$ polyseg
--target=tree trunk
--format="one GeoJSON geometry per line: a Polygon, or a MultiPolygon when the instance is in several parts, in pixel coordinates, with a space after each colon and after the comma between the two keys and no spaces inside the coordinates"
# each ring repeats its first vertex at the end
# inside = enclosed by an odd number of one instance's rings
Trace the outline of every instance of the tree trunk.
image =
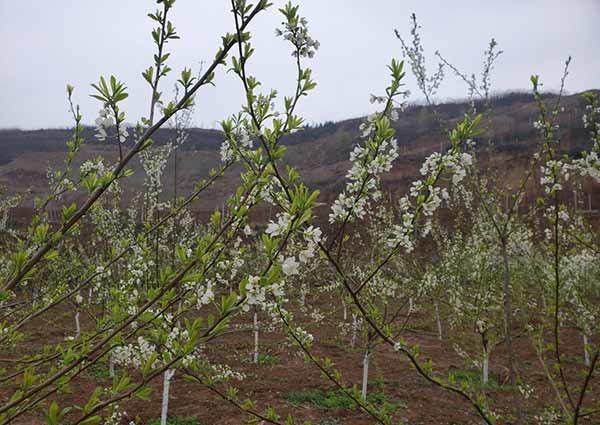
{"type": "Polygon", "coordinates": [[[483,354],[482,377],[482,381],[483,385],[487,385],[489,381],[489,352],[484,347],[483,354]]]}
{"type": "Polygon", "coordinates": [[[369,348],[367,348],[363,360],[363,369],[362,386],[361,395],[363,399],[366,399],[367,395],[368,375],[370,354],[369,348]]]}
{"type": "Polygon", "coordinates": [[[306,290],[303,284],[300,289],[300,296],[299,303],[302,309],[304,309],[305,306],[306,290]]]}
{"type": "Polygon", "coordinates": [[[111,351],[109,359],[109,377],[112,378],[113,378],[115,373],[114,368],[114,357],[111,351]]]}
{"type": "Polygon", "coordinates": [[[509,381],[511,385],[513,394],[513,398],[517,411],[517,420],[516,424],[522,424],[522,407],[521,398],[517,386],[517,378],[515,366],[515,356],[512,344],[512,306],[510,286],[510,270],[507,246],[508,241],[505,235],[501,239],[501,251],[504,269],[503,274],[503,303],[504,315],[505,335],[507,348],[508,358],[509,381]]]}
{"type": "Polygon", "coordinates": [[[440,314],[439,310],[439,306],[436,300],[434,300],[433,303],[434,307],[435,317],[437,325],[438,334],[438,338],[440,341],[443,340],[443,331],[440,314]]]}
{"type": "Polygon", "coordinates": [[[356,314],[352,314],[352,330],[351,343],[351,347],[354,348],[356,344],[357,333],[358,327],[357,317],[356,314]]]}
{"type": "Polygon", "coordinates": [[[589,350],[589,344],[588,337],[586,333],[583,333],[583,337],[584,355],[584,362],[586,366],[586,367],[590,367],[591,363],[588,348],[589,350]]]}
{"type": "Polygon", "coordinates": [[[77,339],[79,338],[81,333],[80,318],[80,313],[78,310],[75,315],[75,323],[76,333],[75,338],[77,339]]]}
{"type": "Polygon", "coordinates": [[[169,394],[170,386],[170,382],[175,373],[175,369],[169,369],[164,372],[163,389],[162,403],[161,414],[161,425],[167,425],[169,394]]]}
{"type": "Polygon", "coordinates": [[[259,334],[258,319],[258,315],[255,307],[254,311],[253,320],[254,345],[253,360],[254,364],[258,363],[259,357],[259,334]]]}

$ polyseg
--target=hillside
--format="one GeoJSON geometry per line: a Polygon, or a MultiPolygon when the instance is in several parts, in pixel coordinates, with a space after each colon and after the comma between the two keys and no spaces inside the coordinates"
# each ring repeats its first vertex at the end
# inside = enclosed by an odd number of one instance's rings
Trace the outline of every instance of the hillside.
{"type": "MultiPolygon", "coordinates": [[[[286,161],[298,168],[306,183],[322,191],[322,199],[327,200],[336,196],[343,186],[350,151],[358,141],[358,128],[363,118],[359,118],[309,127],[285,139],[283,143],[287,146],[286,161]]],[[[0,185],[7,187],[10,192],[24,194],[24,208],[30,207],[32,198],[47,191],[46,170],[49,165],[56,169],[61,166],[65,150],[65,142],[70,136],[70,129],[47,129],[31,131],[0,130],[0,185]]],[[[484,165],[496,168],[503,173],[503,177],[512,180],[523,172],[524,158],[535,148],[537,134],[532,125],[538,110],[530,95],[513,93],[494,98],[491,120],[486,123],[494,130],[479,142],[480,155],[484,165]]],[[[456,102],[437,105],[433,114],[430,108],[416,105],[410,106],[394,124],[401,153],[392,171],[383,179],[384,189],[395,195],[404,191],[416,175],[424,157],[435,150],[444,149],[445,131],[461,118],[468,107],[467,103],[456,102]]],[[[190,129],[190,136],[178,156],[178,175],[177,190],[179,194],[189,193],[196,182],[207,175],[209,170],[218,164],[221,136],[217,130],[190,129]]],[[[561,128],[561,150],[575,154],[590,147],[582,123],[583,103],[579,95],[570,95],[563,98],[564,111],[559,117],[561,128]]],[[[239,168],[230,172],[207,192],[193,207],[198,210],[209,210],[221,205],[236,184],[239,168]]],[[[87,128],[84,135],[87,143],[83,148],[78,163],[101,154],[112,162],[118,158],[117,146],[95,141],[93,128],[87,128]]],[[[131,164],[136,172],[125,184],[126,199],[142,188],[143,172],[138,161],[131,164]]],[[[165,196],[171,196],[173,189],[173,161],[171,157],[165,173],[165,196]]],[[[173,130],[165,129],[156,133],[155,144],[161,144],[173,137],[173,130]]],[[[583,189],[589,199],[600,199],[600,188],[590,186],[583,189]]],[[[545,99],[551,103],[555,98],[548,94],[545,99]]]]}

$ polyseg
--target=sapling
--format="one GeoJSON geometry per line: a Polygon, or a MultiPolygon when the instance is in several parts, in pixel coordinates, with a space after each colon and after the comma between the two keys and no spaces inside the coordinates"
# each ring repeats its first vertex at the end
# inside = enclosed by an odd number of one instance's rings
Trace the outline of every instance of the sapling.
{"type": "MultiPolygon", "coordinates": [[[[193,96],[187,108],[182,112],[183,116],[176,114],[174,118],[175,126],[175,139],[162,147],[154,149],[149,149],[141,153],[140,158],[147,177],[145,183],[146,189],[145,196],[146,204],[145,215],[148,221],[160,221],[161,209],[175,208],[177,200],[177,181],[174,180],[173,196],[171,205],[161,205],[160,198],[163,187],[162,178],[170,154],[174,151],[176,156],[177,150],[187,137],[184,126],[188,124],[193,108],[193,96]]],[[[170,54],[165,52],[166,44],[179,38],[175,28],[168,18],[169,13],[175,2],[168,0],[164,0],[162,10],[158,9],[154,14],[149,14],[150,19],[156,22],[157,27],[153,29],[152,34],[157,50],[154,64],[143,73],[144,78],[151,88],[150,114],[143,124],[153,125],[156,106],[162,106],[163,102],[159,88],[159,81],[171,71],[166,61],[170,54]]],[[[173,239],[173,245],[171,251],[173,263],[176,249],[178,224],[176,221],[166,234],[162,234],[160,227],[155,233],[154,248],[154,262],[156,273],[156,280],[160,281],[161,257],[168,249],[161,243],[173,239]]],[[[175,373],[175,369],[166,369],[163,376],[163,386],[161,410],[161,425],[167,425],[168,410],[171,381],[175,373]]],[[[180,82],[185,90],[194,82],[195,78],[191,76],[191,70],[184,69],[180,82]]],[[[175,86],[175,102],[179,101],[179,85],[175,86]]],[[[175,180],[177,177],[177,157],[175,157],[175,180]]],[[[178,320],[175,324],[176,330],[181,324],[178,320]]],[[[178,304],[180,311],[183,300],[180,300],[178,304]]]]}

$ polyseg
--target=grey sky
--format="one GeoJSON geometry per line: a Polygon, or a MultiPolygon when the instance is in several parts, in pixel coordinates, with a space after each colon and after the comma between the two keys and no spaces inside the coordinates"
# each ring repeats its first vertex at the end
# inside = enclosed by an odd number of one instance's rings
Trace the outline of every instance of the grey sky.
{"type": "MultiPolygon", "coordinates": [[[[401,57],[400,44],[392,32],[396,28],[408,38],[410,13],[415,12],[421,25],[426,52],[431,60],[436,49],[467,73],[480,72],[483,51],[493,36],[504,51],[493,76],[494,89],[529,89],[529,74],[539,73],[546,88],[557,88],[565,58],[572,54],[573,62],[567,88],[571,92],[600,87],[600,57],[598,50],[600,39],[600,0],[510,0],[494,1],[472,0],[298,0],[302,14],[308,18],[313,36],[321,42],[321,48],[311,63],[318,86],[315,92],[303,101],[299,111],[309,122],[336,120],[362,115],[373,110],[368,101],[369,93],[381,93],[388,81],[386,66],[392,57],[401,57]]],[[[70,126],[64,86],[68,83],[76,86],[76,101],[81,104],[86,123],[93,122],[100,105],[88,96],[91,92],[90,84],[103,75],[114,74],[128,85],[130,96],[125,105],[129,122],[136,122],[148,110],[149,90],[139,73],[152,63],[153,45],[149,33],[152,26],[145,13],[155,10],[155,2],[150,0],[0,0],[0,38],[3,42],[0,64],[0,127],[32,128],[70,126]]],[[[198,67],[200,61],[213,58],[222,34],[233,29],[227,1],[178,0],[171,17],[182,38],[170,44],[172,68],[177,72],[185,66],[198,67]]],[[[256,54],[249,66],[250,72],[261,80],[265,87],[278,89],[281,97],[293,90],[294,68],[289,46],[273,34],[281,19],[275,7],[256,18],[252,26],[256,54]]],[[[215,86],[201,89],[195,116],[195,125],[209,127],[238,110],[242,100],[239,81],[220,68],[215,86]]],[[[438,95],[439,99],[465,97],[465,85],[448,73],[438,95]]],[[[413,77],[408,78],[414,101],[419,99],[413,77]]],[[[174,77],[163,84],[165,96],[170,95],[174,77]]],[[[284,1],[274,0],[275,6],[281,7],[284,1]]]]}

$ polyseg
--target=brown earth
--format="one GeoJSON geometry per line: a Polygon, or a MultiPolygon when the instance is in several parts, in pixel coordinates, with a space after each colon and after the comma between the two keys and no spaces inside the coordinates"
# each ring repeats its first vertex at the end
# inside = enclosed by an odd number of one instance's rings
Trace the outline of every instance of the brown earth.
{"type": "MultiPolygon", "coordinates": [[[[319,371],[312,363],[308,363],[288,344],[281,331],[261,333],[261,352],[269,354],[271,360],[257,365],[251,362],[252,336],[250,332],[232,332],[207,346],[207,356],[216,362],[226,364],[247,376],[242,382],[233,381],[229,383],[239,389],[239,399],[249,398],[255,401],[258,411],[263,412],[271,405],[284,418],[289,414],[299,423],[308,420],[315,424],[339,424],[358,425],[375,423],[368,415],[357,409],[325,408],[306,403],[292,403],[294,394],[311,390],[334,391],[334,384],[321,376],[319,371]]],[[[388,402],[398,404],[393,417],[411,425],[424,424],[481,424],[480,420],[471,406],[458,396],[441,390],[418,375],[403,356],[386,347],[378,346],[371,360],[369,394],[384,393],[388,402]]],[[[169,414],[181,418],[194,417],[203,425],[246,424],[248,416],[200,384],[185,379],[179,370],[172,381],[169,414]]],[[[313,352],[317,356],[330,358],[342,375],[344,384],[360,386],[362,371],[362,349],[350,347],[350,336],[341,331],[336,324],[342,321],[340,308],[322,323],[316,324],[299,314],[300,320],[315,337],[313,352]]],[[[442,375],[462,369],[463,363],[455,353],[449,340],[439,342],[434,335],[430,317],[424,311],[418,315],[411,332],[405,334],[407,342],[421,346],[421,359],[431,357],[434,361],[434,370],[442,375]]],[[[555,403],[554,394],[543,373],[527,336],[516,339],[515,348],[521,366],[520,371],[526,382],[535,388],[534,394],[526,402],[527,424],[534,423],[532,415],[555,403]]],[[[20,346],[28,352],[39,350],[43,342],[59,341],[72,334],[73,313],[63,310],[31,325],[25,332],[29,339],[20,346]]],[[[490,379],[496,383],[487,390],[495,410],[501,414],[513,410],[513,403],[508,381],[504,346],[499,346],[492,354],[490,379]]],[[[62,407],[70,403],[83,405],[96,386],[111,386],[111,381],[106,374],[106,365],[98,365],[83,374],[71,384],[71,394],[61,394],[58,398],[62,407]]],[[[121,403],[121,407],[128,413],[127,420],[139,417],[144,425],[160,416],[162,377],[158,377],[151,385],[152,390],[149,402],[133,399],[121,403]]],[[[566,369],[571,383],[581,383],[581,341],[578,334],[563,329],[562,347],[566,360],[566,369]]],[[[41,413],[19,418],[15,423],[21,425],[40,425],[44,423],[41,413]]],[[[600,384],[600,373],[592,379],[588,400],[598,401],[597,389],[600,384]]],[[[0,399],[6,400],[7,393],[15,387],[6,383],[0,386],[0,399]]],[[[600,424],[600,414],[581,419],[582,424],[600,424]]],[[[320,300],[324,309],[340,303],[320,300]]],[[[15,353],[2,352],[0,356],[14,358],[15,353]]],[[[225,392],[227,385],[216,386],[225,392]]],[[[83,324],[90,319],[82,316],[83,324]]],[[[238,325],[250,326],[249,322],[238,325]]]]}

